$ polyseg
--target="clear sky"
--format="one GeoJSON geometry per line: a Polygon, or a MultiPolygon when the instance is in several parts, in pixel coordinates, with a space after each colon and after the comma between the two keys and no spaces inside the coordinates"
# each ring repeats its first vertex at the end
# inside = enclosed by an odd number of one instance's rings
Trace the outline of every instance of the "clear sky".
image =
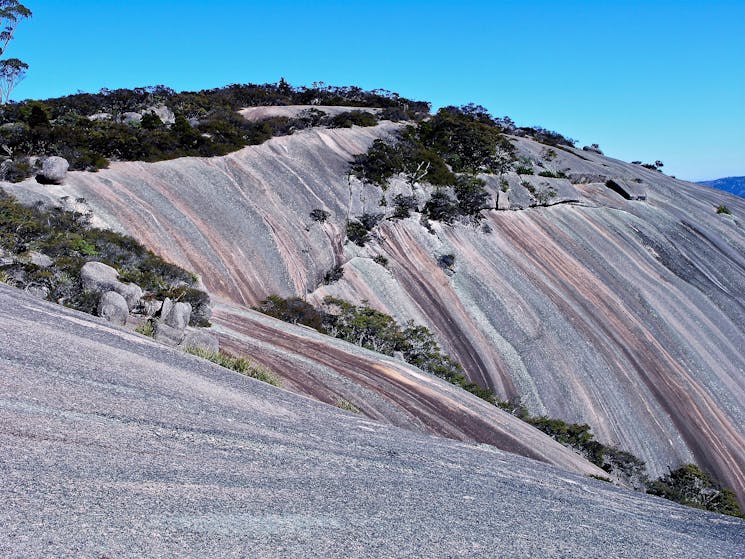
{"type": "Polygon", "coordinates": [[[294,85],[310,85],[313,81],[392,90],[409,97],[431,101],[435,107],[476,101],[497,116],[510,115],[519,125],[540,125],[577,139],[581,145],[598,142],[607,155],[626,160],[664,161],[664,172],[692,181],[745,174],[745,0],[696,2],[684,1],[635,2],[571,1],[333,1],[268,0],[262,1],[26,0],[34,18],[22,23],[5,56],[24,59],[30,66],[27,79],[15,90],[14,99],[45,98],[83,91],[163,84],[178,90],[193,90],[230,84],[275,82],[282,76],[294,85]]]}

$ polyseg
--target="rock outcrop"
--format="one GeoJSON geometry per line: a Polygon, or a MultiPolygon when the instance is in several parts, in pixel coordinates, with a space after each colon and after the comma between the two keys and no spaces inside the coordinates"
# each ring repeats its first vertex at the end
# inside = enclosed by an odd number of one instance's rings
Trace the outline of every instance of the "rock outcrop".
{"type": "Polygon", "coordinates": [[[98,316],[104,318],[109,322],[113,324],[122,326],[126,324],[129,313],[128,304],[124,297],[115,291],[106,291],[101,297],[98,304],[97,311],[98,316]]]}
{"type": "MultiPolygon", "coordinates": [[[[145,339],[111,328],[88,316],[31,298],[0,283],[0,463],[1,467],[0,552],[1,557],[244,557],[250,549],[250,557],[512,557],[541,558],[556,556],[676,559],[742,556],[744,521],[712,514],[637,493],[484,445],[464,444],[392,427],[275,388],[178,351],[156,347],[145,339]]],[[[559,457],[566,449],[536,431],[533,446],[559,457]]],[[[400,380],[414,386],[421,382],[414,371],[399,370],[400,380]]],[[[453,388],[438,379],[426,379],[433,394],[453,388]]],[[[491,406],[495,424],[518,421],[491,406]]]]}
{"type": "MultiPolygon", "coordinates": [[[[65,188],[70,195],[86,197],[100,222],[127,232],[181,266],[203,275],[209,291],[232,307],[252,306],[271,294],[296,295],[316,302],[328,294],[363,301],[403,321],[412,319],[429,327],[475,383],[493,388],[502,398],[521,397],[531,412],[591,425],[599,440],[630,451],[647,461],[653,476],[685,462],[695,461],[745,498],[745,357],[740,349],[745,346],[745,243],[744,200],[591,152],[565,147],[548,154],[546,146],[525,138],[511,138],[521,158],[531,158],[537,173],[550,166],[569,177],[570,199],[577,203],[540,207],[517,175],[507,177],[510,211],[485,210],[482,225],[430,223],[430,231],[421,225],[418,216],[379,224],[364,248],[344,242],[346,219],[380,211],[381,191],[348,178],[349,161],[376,139],[389,136],[399,125],[387,123],[371,128],[307,130],[219,158],[119,164],[98,173],[69,173],[65,188]],[[627,200],[604,184],[615,177],[648,184],[646,200],[627,200]],[[332,285],[319,287],[326,272],[343,263],[345,276],[332,285]],[[436,262],[439,254],[453,254],[458,265],[450,276],[436,262]],[[308,214],[318,207],[330,214],[324,224],[313,222],[308,214]],[[715,213],[723,203],[735,217],[727,220],[715,213]],[[377,254],[389,259],[387,269],[372,262],[377,254]]],[[[402,413],[411,429],[427,428],[440,434],[450,429],[447,419],[419,407],[409,412],[402,395],[408,388],[380,383],[381,399],[398,402],[378,415],[402,413]]],[[[326,385],[322,373],[299,362],[291,388],[324,396],[345,391],[349,382],[366,382],[347,368],[326,385]]],[[[242,334],[247,354],[282,359],[271,352],[282,341],[270,338],[255,343],[242,334]]],[[[29,200],[48,195],[37,185],[24,183],[12,189],[29,200]]],[[[226,335],[240,327],[229,316],[218,311],[212,321],[226,335]]]]}
{"type": "Polygon", "coordinates": [[[131,310],[138,306],[143,294],[142,290],[138,285],[131,283],[124,283],[120,281],[118,272],[113,268],[100,262],[91,261],[85,264],[81,269],[81,280],[84,288],[97,293],[103,293],[107,291],[114,291],[119,294],[126,300],[129,310],[131,310]]]}
{"type": "Polygon", "coordinates": [[[41,169],[41,171],[37,174],[36,179],[39,183],[46,184],[62,184],[65,179],[69,166],[69,164],[67,160],[61,157],[54,156],[44,158],[41,169]]]}

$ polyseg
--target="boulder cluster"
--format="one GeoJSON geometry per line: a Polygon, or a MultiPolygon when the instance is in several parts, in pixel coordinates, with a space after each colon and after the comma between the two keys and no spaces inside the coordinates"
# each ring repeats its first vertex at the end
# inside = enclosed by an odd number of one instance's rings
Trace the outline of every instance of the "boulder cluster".
{"type": "MultiPolygon", "coordinates": [[[[196,347],[215,352],[219,349],[218,339],[203,328],[191,327],[193,309],[191,303],[175,301],[167,297],[161,301],[143,293],[142,289],[134,283],[126,283],[120,280],[118,272],[113,268],[100,262],[90,261],[81,268],[81,279],[84,289],[99,295],[97,314],[112,324],[123,326],[130,322],[140,322],[149,321],[152,325],[153,337],[158,341],[174,347],[196,347]]],[[[209,313],[209,309],[199,309],[200,316],[209,313]]]]}

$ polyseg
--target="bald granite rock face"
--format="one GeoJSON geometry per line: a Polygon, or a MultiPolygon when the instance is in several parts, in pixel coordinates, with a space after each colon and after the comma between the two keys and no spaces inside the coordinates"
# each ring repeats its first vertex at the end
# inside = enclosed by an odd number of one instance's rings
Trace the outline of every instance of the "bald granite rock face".
{"type": "MultiPolygon", "coordinates": [[[[31,181],[5,188],[24,201],[86,198],[96,223],[126,232],[175,263],[201,275],[207,288],[224,306],[211,320],[236,347],[247,347],[259,361],[276,359],[278,340],[249,338],[236,318],[271,293],[319,301],[327,294],[369,304],[402,320],[412,319],[430,328],[447,351],[463,364],[470,379],[495,390],[502,398],[521,397],[532,413],[590,424],[599,441],[620,446],[646,460],[653,476],[685,462],[697,462],[745,498],[745,230],[745,200],[591,152],[557,148],[549,164],[571,180],[552,179],[562,203],[535,207],[519,176],[509,175],[508,211],[485,210],[483,223],[432,224],[429,232],[417,217],[379,224],[365,248],[344,242],[346,219],[380,210],[381,191],[348,176],[349,162],[378,138],[388,137],[401,125],[386,123],[369,128],[307,130],[216,159],[187,158],[157,163],[116,163],[96,174],[69,172],[65,185],[41,187],[31,181]],[[610,178],[643,188],[645,200],[630,200],[605,185],[610,178]],[[341,281],[322,286],[323,274],[340,264],[345,270],[341,281]],[[441,255],[454,255],[454,265],[445,271],[437,264],[441,255]],[[308,217],[315,208],[330,213],[324,224],[308,217]],[[729,207],[732,217],[715,213],[720,203],[729,207]],[[389,259],[387,268],[372,261],[379,254],[389,259]]],[[[316,359],[312,365],[295,369],[287,387],[328,401],[364,381],[339,367],[323,381],[316,359]]],[[[393,406],[370,413],[399,425],[405,392],[379,379],[365,388],[393,406]]],[[[410,414],[412,428],[443,432],[448,421],[442,411],[432,415],[420,406],[410,414]]],[[[513,138],[520,155],[539,161],[547,147],[525,138],[513,138]]],[[[427,186],[415,185],[413,193],[426,196],[427,186]]],[[[488,181],[495,201],[499,181],[488,181]]]]}
{"type": "Polygon", "coordinates": [[[278,389],[108,324],[104,320],[41,301],[0,283],[0,557],[254,557],[258,558],[439,557],[510,557],[541,558],[580,557],[685,559],[692,558],[739,559],[745,551],[745,521],[688,508],[480,444],[464,443],[396,428],[278,389]]]}

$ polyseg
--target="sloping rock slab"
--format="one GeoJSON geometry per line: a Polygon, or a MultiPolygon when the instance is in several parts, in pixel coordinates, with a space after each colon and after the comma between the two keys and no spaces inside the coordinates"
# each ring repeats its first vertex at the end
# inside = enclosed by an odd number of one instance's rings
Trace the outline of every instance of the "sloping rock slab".
{"type": "Polygon", "coordinates": [[[395,557],[544,558],[577,557],[682,559],[742,557],[745,522],[624,490],[483,445],[464,444],[394,428],[280,390],[182,352],[112,328],[88,316],[41,302],[0,284],[0,475],[0,557],[285,557],[302,558],[395,557]]]}

